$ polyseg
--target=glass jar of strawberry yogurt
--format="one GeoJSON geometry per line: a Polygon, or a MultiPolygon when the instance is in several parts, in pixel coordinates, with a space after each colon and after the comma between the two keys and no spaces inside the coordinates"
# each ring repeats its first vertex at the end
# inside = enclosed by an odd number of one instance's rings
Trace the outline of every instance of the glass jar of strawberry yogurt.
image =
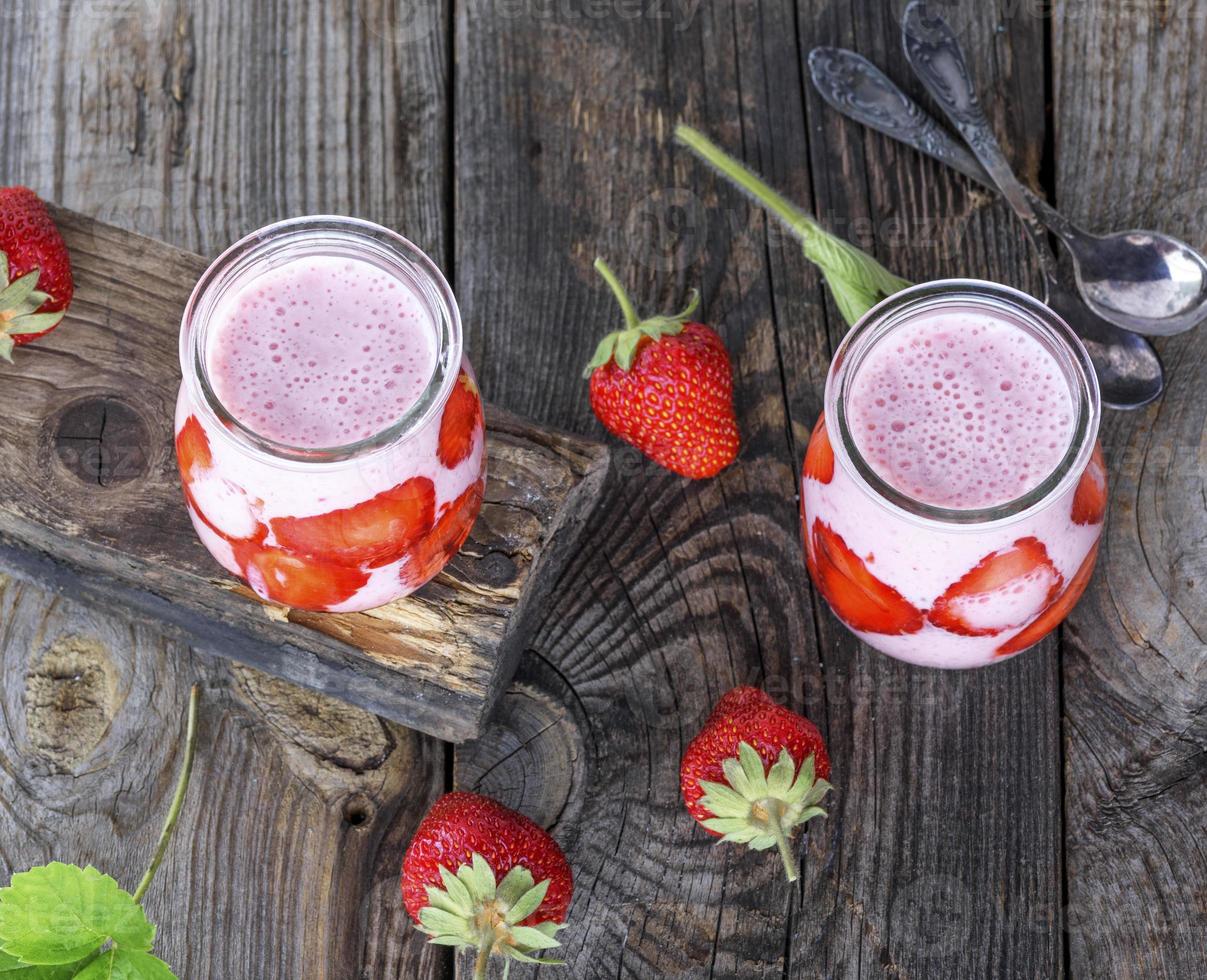
{"type": "Polygon", "coordinates": [[[917,664],[949,668],[981,667],[1029,648],[1058,625],[1081,596],[1093,570],[1106,510],[1106,472],[1097,437],[1101,407],[1097,382],[1085,349],[1064,322],[1042,303],[1009,287],[973,280],[946,280],[912,287],[880,303],[856,324],[837,350],[827,378],[824,407],[807,448],[802,480],[803,535],[810,577],[835,613],[859,638],[886,654],[917,664]]]}
{"type": "Polygon", "coordinates": [[[379,606],[415,591],[439,572],[463,545],[482,503],[485,469],[483,408],[470,365],[463,355],[460,314],[448,284],[430,259],[411,243],[382,226],[350,218],[321,216],[282,221],[253,233],[223,253],[201,277],[184,312],[179,350],[183,376],[176,409],[176,448],[187,506],[197,533],[215,559],[267,601],[315,611],[357,611],[379,606]]]}

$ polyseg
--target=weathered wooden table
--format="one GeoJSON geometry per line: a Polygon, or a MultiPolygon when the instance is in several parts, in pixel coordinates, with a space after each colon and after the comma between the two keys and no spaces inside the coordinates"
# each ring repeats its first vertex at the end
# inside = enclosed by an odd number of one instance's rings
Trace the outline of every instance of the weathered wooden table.
{"type": "MultiPolygon", "coordinates": [[[[401,228],[442,261],[461,299],[482,388],[495,403],[571,430],[597,434],[579,370],[616,311],[589,269],[596,252],[611,257],[648,308],[672,307],[693,284],[734,352],[745,447],[739,464],[711,483],[688,484],[623,453],[583,552],[569,567],[487,737],[456,750],[245,669],[202,657],[105,611],[0,575],[0,877],[51,858],[96,863],[131,886],[149,855],[174,775],[181,711],[191,682],[205,685],[195,783],[174,848],[148,899],[162,954],[187,979],[445,978],[454,964],[407,925],[397,890],[401,853],[425,806],[451,785],[488,791],[551,827],[575,866],[578,891],[565,941],[570,977],[1198,978],[1207,975],[1207,657],[1207,333],[1160,343],[1171,383],[1165,399],[1140,413],[1108,416],[1102,433],[1114,480],[1104,556],[1088,594],[1055,641],[996,668],[958,675],[910,668],[860,648],[810,592],[798,542],[797,471],[831,351],[845,328],[799,249],[668,140],[675,121],[692,121],[905,276],[976,275],[1034,288],[1034,268],[1008,211],[936,165],[837,118],[809,87],[802,58],[815,43],[856,47],[917,95],[898,48],[897,3],[526,0],[6,0],[0,10],[0,183],[26,182],[63,205],[211,254],[252,227],[302,212],[352,212],[401,228]],[[816,719],[829,738],[838,793],[811,835],[800,887],[788,887],[776,861],[710,844],[679,805],[676,761],[716,698],[736,682],[759,683],[816,719]]],[[[1200,5],[1061,1],[946,5],[963,34],[1001,136],[1020,171],[1090,227],[1157,226],[1207,246],[1207,15],[1200,5]]]]}

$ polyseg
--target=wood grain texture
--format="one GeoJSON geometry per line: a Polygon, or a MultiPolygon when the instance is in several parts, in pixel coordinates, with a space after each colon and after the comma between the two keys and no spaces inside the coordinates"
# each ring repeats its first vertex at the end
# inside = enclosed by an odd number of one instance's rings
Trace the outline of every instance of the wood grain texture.
{"type": "MultiPolygon", "coordinates": [[[[456,750],[454,779],[526,810],[565,845],[578,877],[563,976],[578,978],[888,978],[1201,977],[1203,972],[1203,491],[1203,340],[1185,337],[1162,345],[1172,382],[1168,398],[1139,416],[1110,418],[1103,434],[1115,479],[1102,570],[1058,641],[993,670],[951,676],[908,668],[859,647],[811,594],[799,552],[795,496],[799,462],[841,321],[797,247],[668,141],[678,117],[704,128],[833,226],[913,278],[974,273],[1034,287],[1029,258],[1007,210],[929,161],[839,119],[811,92],[801,64],[813,44],[844,44],[872,57],[915,96],[894,26],[904,2],[514,3],[174,0],[148,19],[141,0],[15,2],[0,8],[0,23],[32,39],[0,66],[0,135],[0,180],[23,180],[74,207],[207,253],[283,212],[346,210],[402,227],[452,269],[483,390],[502,406],[584,434],[597,434],[578,371],[617,313],[589,269],[596,251],[609,255],[646,308],[673,307],[691,284],[704,288],[706,313],[734,349],[745,448],[739,465],[706,485],[680,482],[621,450],[585,539],[553,589],[535,640],[486,735],[456,750]],[[717,697],[736,682],[756,682],[823,725],[840,788],[804,850],[801,886],[789,889],[772,861],[713,845],[682,812],[676,782],[677,759],[717,697]]],[[[425,738],[374,804],[360,870],[334,856],[344,804],[339,790],[287,820],[260,782],[288,795],[290,745],[344,758],[376,758],[380,741],[339,706],[301,704],[225,665],[190,659],[231,712],[207,781],[231,779],[205,816],[226,833],[190,847],[199,872],[169,868],[150,896],[160,920],[203,916],[195,928],[164,927],[168,956],[190,976],[444,979],[453,965],[402,922],[394,877],[411,826],[445,781],[439,748],[425,738]],[[305,910],[271,903],[285,887],[314,897],[305,910]],[[285,719],[316,715],[304,735],[282,729],[285,719]]],[[[1057,202],[1092,225],[1154,224],[1203,242],[1202,20],[1180,5],[1067,1],[1048,19],[1031,3],[939,3],[961,32],[998,133],[1027,180],[1054,177],[1057,202]]],[[[109,854],[111,796],[73,802],[68,830],[0,823],[0,861],[109,854]]],[[[13,738],[18,711],[7,709],[4,760],[35,753],[39,764],[114,766],[99,711],[88,706],[63,737],[13,738]]],[[[44,705],[46,685],[24,671],[47,598],[1,607],[5,702],[44,705]]],[[[147,808],[170,783],[171,763],[129,759],[123,806],[147,808]]],[[[167,753],[180,726],[176,704],[153,713],[132,702],[148,743],[167,753]]],[[[147,668],[143,680],[188,687],[173,646],[172,667],[147,668]]],[[[115,622],[90,612],[72,632],[104,642],[115,622]]],[[[29,781],[4,790],[6,812],[28,805],[29,781]]],[[[130,842],[117,871],[136,878],[142,858],[130,842]]],[[[82,425],[74,448],[84,456],[99,439],[82,425]]],[[[86,690],[107,690],[84,668],[86,690]]]]}
{"type": "Polygon", "coordinates": [[[81,589],[107,591],[149,617],[158,615],[195,642],[452,741],[475,735],[511,673],[557,570],[548,561],[574,548],[586,511],[593,505],[607,465],[605,449],[584,440],[548,432],[504,412],[488,411],[487,484],[482,512],[463,549],[427,588],[381,608],[354,614],[319,614],[262,604],[249,588],[226,575],[201,545],[183,508],[172,444],[172,421],[179,380],[176,325],[205,259],[62,209],[55,214],[72,256],[76,290],[70,313],[56,332],[0,371],[0,406],[9,434],[0,450],[0,541],[49,554],[77,572],[81,589]]]}
{"type": "MultiPolygon", "coordinates": [[[[1207,338],[1201,330],[1161,343],[1169,386],[1163,400],[1139,414],[1109,418],[1103,439],[1113,481],[1102,571],[1065,629],[1064,683],[1070,972],[1085,977],[1183,978],[1207,975],[1207,848],[1207,658],[1207,338]]],[[[1200,105],[1207,76],[1207,20],[1201,7],[1095,5],[1091,16],[1061,17],[1069,5],[1057,4],[1053,49],[1057,114],[1062,121],[1056,145],[1057,202],[1069,216],[1091,228],[1157,227],[1183,236],[1200,249],[1207,247],[1207,128],[1200,105]]]]}
{"type": "MultiPolygon", "coordinates": [[[[995,670],[956,674],[913,669],[863,649],[812,596],[802,561],[796,498],[799,462],[817,410],[830,352],[846,329],[796,245],[669,141],[675,121],[685,119],[712,135],[833,226],[910,276],[975,275],[1033,286],[1026,248],[1006,212],[932,164],[838,119],[811,91],[801,59],[816,43],[855,46],[906,83],[894,12],[879,4],[701,4],[684,24],[654,17],[588,16],[586,5],[567,5],[555,16],[457,15],[458,75],[456,227],[458,286],[485,357],[483,384],[511,408],[593,432],[577,370],[617,314],[589,268],[596,251],[611,257],[645,308],[674,308],[689,285],[703,288],[705,318],[724,335],[733,354],[744,444],[739,463],[712,483],[686,484],[620,452],[618,481],[535,644],[540,667],[526,669],[484,737],[457,750],[456,785],[484,788],[552,823],[576,867],[579,885],[566,941],[573,975],[585,977],[1023,977],[1059,975],[1063,969],[1059,679],[1055,642],[995,670]],[[829,739],[838,788],[829,817],[811,830],[800,887],[789,888],[773,860],[714,845],[681,808],[677,760],[718,697],[740,682],[757,683],[818,721],[829,739]],[[543,343],[549,323],[580,325],[559,344],[543,343]],[[520,358],[550,383],[525,385],[520,358]]],[[[987,95],[1016,100],[1044,76],[1043,28],[1020,17],[999,42],[992,11],[962,24],[987,95]]],[[[1020,170],[1037,173],[1045,139],[1042,101],[1020,114],[994,106],[1020,170]]]]}
{"type": "MultiPolygon", "coordinates": [[[[0,689],[6,708],[0,731],[0,877],[49,858],[94,862],[129,886],[143,873],[173,781],[185,693],[194,678],[204,682],[199,761],[178,838],[147,899],[160,951],[184,978],[255,980],[445,977],[450,958],[413,931],[400,905],[397,874],[404,848],[420,817],[446,784],[446,748],[437,742],[219,660],[198,656],[144,627],[131,627],[110,595],[88,610],[23,583],[7,582],[0,611],[0,689]],[[104,649],[119,682],[107,716],[76,695],[76,667],[50,691],[26,672],[61,633],[104,649]],[[23,733],[24,715],[54,697],[67,717],[33,747],[23,733]],[[74,771],[50,774],[46,757],[74,771]]],[[[443,0],[416,4],[412,44],[395,31],[388,0],[289,0],[271,5],[218,0],[18,0],[0,4],[0,23],[7,45],[0,69],[0,184],[21,182],[78,211],[210,256],[265,221],[300,213],[353,213],[397,227],[437,258],[448,254],[448,41],[443,0]]]]}
{"type": "Polygon", "coordinates": [[[189,796],[172,846],[147,898],[147,914],[160,925],[156,951],[183,977],[265,977],[438,976],[440,955],[416,941],[397,899],[400,851],[442,784],[443,751],[437,743],[364,712],[255,672],[197,656],[154,632],[43,592],[5,574],[0,577],[0,653],[6,680],[0,700],[0,878],[52,859],[94,864],[131,889],[148,863],[175,783],[188,689],[195,680],[202,685],[198,754],[189,796]]]}

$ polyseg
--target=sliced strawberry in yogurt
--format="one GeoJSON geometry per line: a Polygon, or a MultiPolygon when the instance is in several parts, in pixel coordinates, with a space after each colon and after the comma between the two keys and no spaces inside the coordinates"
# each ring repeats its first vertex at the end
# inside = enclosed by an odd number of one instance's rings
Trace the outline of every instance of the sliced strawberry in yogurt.
{"type": "Polygon", "coordinates": [[[305,558],[251,542],[235,544],[233,550],[248,583],[261,598],[288,606],[312,610],[320,610],[337,606],[352,597],[369,579],[369,573],[353,568],[305,558]]]}
{"type": "Polygon", "coordinates": [[[834,452],[829,438],[823,411],[819,417],[811,436],[806,453],[803,469],[803,477],[816,480],[823,484],[828,484],[833,480],[835,463],[834,452]]]}
{"type": "Polygon", "coordinates": [[[1107,507],[1108,494],[1105,459],[1100,445],[1096,444],[1090,460],[1080,480],[1073,499],[1071,516],[1074,523],[1081,525],[1097,524],[1103,521],[1107,507]]]}
{"type": "Polygon", "coordinates": [[[196,416],[189,416],[176,437],[176,451],[186,498],[199,519],[219,536],[230,541],[253,539],[263,540],[266,531],[259,521],[251,501],[240,487],[220,475],[213,465],[213,458],[209,440],[196,416]]]}
{"type": "Polygon", "coordinates": [[[946,589],[930,610],[929,617],[932,624],[953,633],[968,636],[990,636],[1028,623],[1043,611],[1059,592],[1063,579],[1050,559],[1043,543],[1033,536],[1016,540],[1013,545],[987,555],[975,567],[946,589]]]}
{"type": "Polygon", "coordinates": [[[292,553],[349,566],[365,565],[376,567],[396,560],[431,530],[435,515],[435,489],[432,480],[418,475],[358,505],[314,516],[274,518],[271,527],[278,543],[292,553]]]}
{"type": "Polygon", "coordinates": [[[886,634],[904,634],[916,632],[924,625],[924,615],[896,590],[873,575],[862,559],[849,548],[843,538],[820,520],[814,520],[811,539],[807,543],[806,556],[809,570],[819,590],[838,616],[852,629],[866,632],[886,634]]]}
{"type": "Polygon", "coordinates": [[[479,480],[471,486],[446,508],[430,533],[424,536],[411,551],[408,559],[401,572],[403,582],[414,590],[431,579],[458,553],[468,536],[480,509],[484,490],[484,480],[479,480]]]}
{"type": "Polygon", "coordinates": [[[1092,576],[1100,542],[1095,543],[1065,590],[1036,618],[1015,635],[996,649],[995,656],[1002,657],[1021,652],[1040,640],[1063,621],[1084,593],[1092,576]]]}

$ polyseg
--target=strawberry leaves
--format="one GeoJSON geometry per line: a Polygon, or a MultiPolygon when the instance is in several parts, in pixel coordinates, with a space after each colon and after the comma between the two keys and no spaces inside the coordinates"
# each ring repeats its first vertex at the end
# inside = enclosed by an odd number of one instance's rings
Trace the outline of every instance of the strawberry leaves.
{"type": "Polygon", "coordinates": [[[721,835],[721,841],[743,844],[760,851],[778,846],[790,882],[797,879],[795,861],[788,843],[795,828],[816,817],[827,815],[818,804],[831,789],[830,782],[815,777],[815,757],[810,754],[799,768],[786,748],[782,749],[774,764],[767,770],[758,752],[748,742],[739,743],[737,758],[727,758],[721,764],[727,783],[700,781],[705,794],[699,802],[715,816],[702,822],[705,828],[721,835]]]}
{"type": "Polygon", "coordinates": [[[625,318],[625,328],[607,334],[600,342],[584,373],[584,378],[590,378],[596,369],[614,361],[622,371],[629,371],[642,340],[657,340],[665,336],[681,334],[699,306],[700,298],[698,290],[693,290],[688,305],[677,315],[659,315],[639,320],[631,299],[613,271],[602,258],[596,258],[594,267],[611,289],[625,318]]]}
{"type": "Polygon", "coordinates": [[[129,950],[122,948],[114,948],[107,951],[74,976],[74,980],[176,980],[175,975],[165,963],[147,952],[129,950]]]}
{"type": "Polygon", "coordinates": [[[120,888],[115,880],[92,867],[81,868],[56,861],[13,876],[10,886],[0,891],[0,948],[24,963],[38,965],[63,965],[79,961],[109,942],[143,951],[150,950],[156,931],[131,895],[120,888]]]}
{"type": "Polygon", "coordinates": [[[36,289],[41,271],[35,269],[10,282],[10,269],[7,255],[0,250],[0,358],[11,362],[11,356],[15,343],[13,337],[43,333],[58,325],[64,315],[63,311],[48,313],[36,313],[50,297],[46,293],[36,289]]]}
{"type": "Polygon", "coordinates": [[[84,966],[83,962],[65,965],[51,966],[27,964],[15,957],[0,951],[0,980],[72,980],[78,970],[84,966]]]}
{"type": "Polygon", "coordinates": [[[475,851],[470,863],[460,866],[455,873],[442,866],[439,870],[443,887],[427,886],[428,905],[421,910],[419,928],[428,935],[431,944],[477,949],[478,966],[483,969],[491,954],[497,954],[511,960],[542,965],[561,965],[561,961],[539,958],[532,954],[560,946],[554,935],[564,926],[550,921],[526,926],[521,924],[531,917],[544,901],[550,886],[549,879],[537,884],[528,868],[516,864],[499,883],[489,862],[475,851]]]}

